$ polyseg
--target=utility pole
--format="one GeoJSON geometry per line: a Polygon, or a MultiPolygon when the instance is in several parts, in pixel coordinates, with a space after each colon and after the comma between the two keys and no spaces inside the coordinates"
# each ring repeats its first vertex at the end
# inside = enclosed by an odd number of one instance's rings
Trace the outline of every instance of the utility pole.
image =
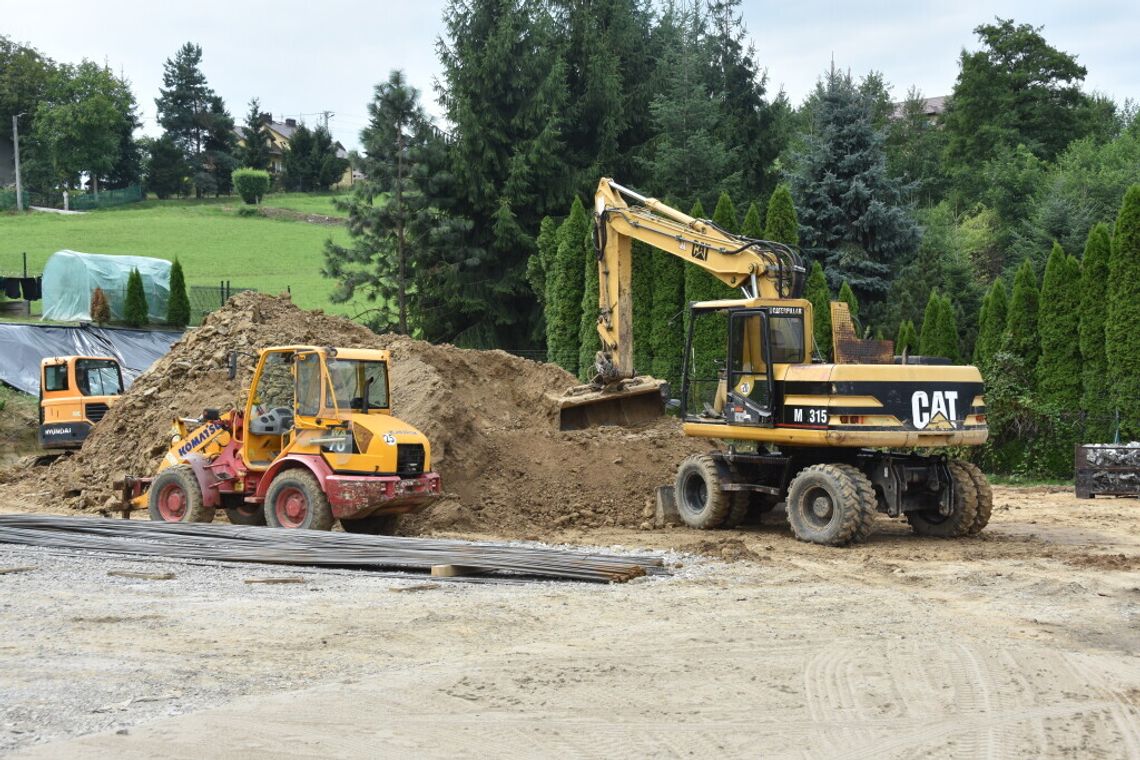
{"type": "Polygon", "coordinates": [[[20,161],[19,146],[18,121],[19,117],[25,115],[23,112],[19,114],[13,115],[12,120],[14,156],[16,199],[17,212],[23,212],[22,197],[22,187],[20,161]]]}

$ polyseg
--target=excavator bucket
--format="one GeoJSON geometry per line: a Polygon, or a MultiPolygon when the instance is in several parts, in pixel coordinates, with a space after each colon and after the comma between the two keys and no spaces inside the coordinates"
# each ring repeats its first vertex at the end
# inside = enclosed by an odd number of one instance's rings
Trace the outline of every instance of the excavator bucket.
{"type": "Polygon", "coordinates": [[[613,386],[602,389],[591,385],[585,385],[572,388],[558,400],[560,412],[560,430],[567,431],[584,429],[597,426],[633,426],[655,419],[664,413],[663,382],[649,377],[639,377],[621,381],[613,386]]]}

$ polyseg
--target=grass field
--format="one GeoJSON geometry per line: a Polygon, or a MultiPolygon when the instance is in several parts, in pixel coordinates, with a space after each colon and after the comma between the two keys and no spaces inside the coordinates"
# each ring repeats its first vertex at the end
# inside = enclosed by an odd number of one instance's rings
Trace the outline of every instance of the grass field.
{"type": "MultiPolygon", "coordinates": [[[[190,285],[215,285],[222,280],[231,280],[234,287],[251,287],[271,294],[291,289],[295,303],[305,308],[323,308],[331,312],[352,315],[368,308],[362,304],[333,304],[327,299],[334,285],[320,274],[325,240],[347,241],[347,234],[342,227],[238,216],[239,199],[197,201],[151,201],[118,208],[68,216],[48,214],[0,214],[0,273],[15,274],[21,270],[21,253],[27,251],[29,270],[39,272],[52,252],[63,249],[94,253],[129,254],[181,260],[190,285]]],[[[270,195],[265,205],[306,212],[335,215],[330,195],[270,195]]]]}

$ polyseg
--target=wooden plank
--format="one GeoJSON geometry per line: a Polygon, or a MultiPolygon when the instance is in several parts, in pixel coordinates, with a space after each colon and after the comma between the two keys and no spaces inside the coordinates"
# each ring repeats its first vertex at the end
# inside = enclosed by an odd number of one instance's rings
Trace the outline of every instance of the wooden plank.
{"type": "Polygon", "coordinates": [[[442,564],[431,566],[431,576],[436,577],[452,577],[474,575],[485,573],[487,571],[481,568],[468,566],[449,564],[442,564]]]}
{"type": "Polygon", "coordinates": [[[244,579],[244,583],[249,584],[295,584],[306,583],[305,579],[301,577],[292,576],[290,577],[278,577],[256,578],[250,578],[244,579]]]}
{"type": "Polygon", "coordinates": [[[136,579],[153,580],[170,580],[176,577],[173,572],[155,573],[149,573],[120,570],[112,570],[107,573],[110,576],[136,579]]]}
{"type": "Polygon", "coordinates": [[[12,574],[31,571],[37,569],[35,566],[19,566],[15,567],[10,567],[0,568],[0,575],[12,574]]]}

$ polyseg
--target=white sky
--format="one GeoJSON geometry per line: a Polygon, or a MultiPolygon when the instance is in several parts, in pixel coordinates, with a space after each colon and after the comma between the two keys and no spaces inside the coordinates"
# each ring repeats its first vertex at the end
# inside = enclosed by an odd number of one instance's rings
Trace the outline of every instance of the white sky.
{"type": "MultiPolygon", "coordinates": [[[[253,95],[276,117],[298,116],[315,125],[318,112],[330,110],[333,135],[347,146],[356,147],[374,84],[386,80],[389,70],[401,67],[421,93],[429,113],[440,114],[431,86],[440,69],[434,43],[442,31],[443,0],[317,0],[279,0],[275,2],[135,0],[0,0],[0,34],[33,46],[57,61],[76,62],[85,57],[111,66],[131,80],[147,134],[156,134],[154,100],[161,84],[162,64],[187,40],[204,47],[203,71],[239,123],[253,95]]],[[[1084,88],[1104,92],[1118,101],[1140,98],[1140,12],[1133,1],[1087,0],[1080,2],[1012,0],[925,2],[919,0],[743,2],[745,24],[768,75],[770,92],[783,86],[795,104],[802,100],[831,59],[858,77],[873,69],[883,72],[897,100],[914,84],[927,96],[949,94],[957,74],[957,57],[963,47],[977,48],[973,27],[999,16],[1045,28],[1044,35],[1052,45],[1075,55],[1089,69],[1084,88]]]]}

